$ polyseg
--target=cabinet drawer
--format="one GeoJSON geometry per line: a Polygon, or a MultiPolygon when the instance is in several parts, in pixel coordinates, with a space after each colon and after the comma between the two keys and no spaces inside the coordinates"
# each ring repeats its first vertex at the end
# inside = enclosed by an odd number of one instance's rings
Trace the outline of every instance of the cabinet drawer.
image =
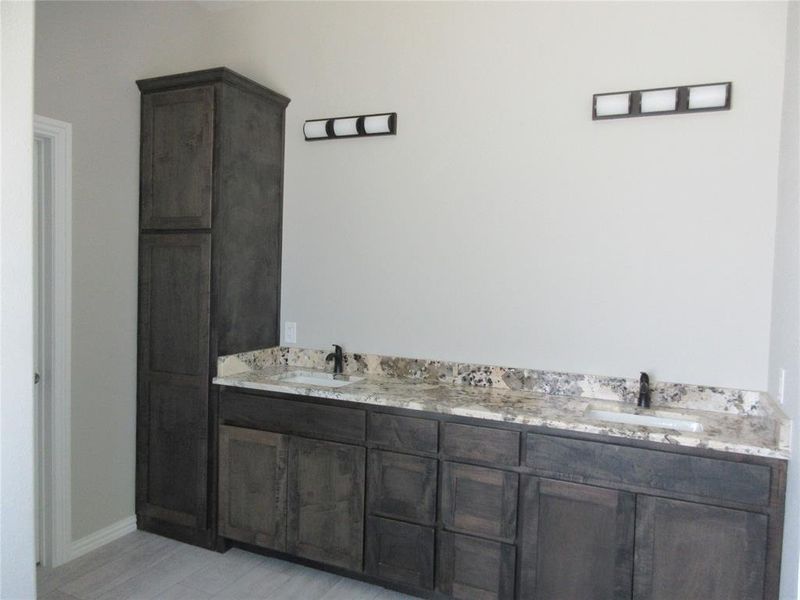
{"type": "Polygon", "coordinates": [[[380,413],[370,413],[369,418],[369,440],[384,447],[396,449],[408,452],[419,452],[436,453],[438,449],[438,422],[420,418],[399,416],[380,413]]]}
{"type": "Polygon", "coordinates": [[[731,501],[755,505],[768,505],[770,498],[770,468],[765,466],[637,448],[537,434],[527,434],[526,465],[541,474],[590,483],[614,486],[626,485],[700,497],[712,500],[731,501]]]}
{"type": "Polygon", "coordinates": [[[219,410],[222,420],[226,423],[283,433],[325,438],[340,441],[363,442],[365,438],[366,420],[365,411],[356,409],[344,408],[237,392],[225,389],[221,394],[219,410]]]}
{"type": "Polygon", "coordinates": [[[445,422],[443,434],[442,452],[449,457],[470,460],[476,460],[506,466],[519,466],[519,432],[445,422]]]}
{"type": "Polygon", "coordinates": [[[516,558],[514,546],[442,531],[439,536],[437,563],[437,589],[449,597],[459,600],[512,600],[514,593],[515,567],[516,558]]]}
{"type": "Polygon", "coordinates": [[[366,569],[368,574],[387,580],[424,589],[432,589],[434,582],[434,529],[372,516],[367,521],[366,554],[366,569]]]}
{"type": "Polygon", "coordinates": [[[514,473],[462,464],[442,462],[442,520],[445,527],[452,530],[513,542],[516,534],[518,475],[514,473]]]}
{"type": "Polygon", "coordinates": [[[368,468],[368,510],[373,513],[430,525],[435,524],[436,514],[437,459],[400,454],[377,450],[370,450],[368,468]]]}

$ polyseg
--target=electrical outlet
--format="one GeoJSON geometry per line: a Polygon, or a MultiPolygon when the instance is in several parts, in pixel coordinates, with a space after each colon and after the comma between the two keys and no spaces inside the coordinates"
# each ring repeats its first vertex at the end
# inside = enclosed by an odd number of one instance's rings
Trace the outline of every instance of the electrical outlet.
{"type": "Polygon", "coordinates": [[[779,371],[779,375],[777,391],[777,400],[779,404],[784,404],[785,387],[786,369],[782,367],[779,371]]]}
{"type": "Polygon", "coordinates": [[[285,324],[285,343],[296,343],[297,339],[297,327],[296,322],[290,322],[286,321],[285,324]]]}

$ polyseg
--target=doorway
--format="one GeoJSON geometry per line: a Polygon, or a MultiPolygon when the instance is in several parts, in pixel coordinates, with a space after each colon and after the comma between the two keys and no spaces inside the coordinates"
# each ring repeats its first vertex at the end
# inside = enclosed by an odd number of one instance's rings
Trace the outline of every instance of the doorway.
{"type": "Polygon", "coordinates": [[[70,445],[71,251],[71,124],[35,115],[34,120],[34,346],[35,451],[35,492],[37,564],[48,567],[58,566],[71,559],[71,449],[70,445]]]}

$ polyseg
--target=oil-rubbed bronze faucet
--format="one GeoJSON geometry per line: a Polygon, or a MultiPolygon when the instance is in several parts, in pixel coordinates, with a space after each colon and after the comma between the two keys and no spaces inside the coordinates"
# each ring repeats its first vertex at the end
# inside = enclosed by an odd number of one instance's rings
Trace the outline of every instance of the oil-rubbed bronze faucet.
{"type": "Polygon", "coordinates": [[[650,408],[651,402],[651,394],[649,377],[647,373],[641,371],[640,379],[639,394],[637,404],[639,407],[650,408]]]}
{"type": "Polygon", "coordinates": [[[333,346],[335,350],[333,353],[329,353],[326,358],[326,362],[334,361],[334,375],[341,374],[343,373],[343,359],[342,346],[334,344],[333,346]]]}

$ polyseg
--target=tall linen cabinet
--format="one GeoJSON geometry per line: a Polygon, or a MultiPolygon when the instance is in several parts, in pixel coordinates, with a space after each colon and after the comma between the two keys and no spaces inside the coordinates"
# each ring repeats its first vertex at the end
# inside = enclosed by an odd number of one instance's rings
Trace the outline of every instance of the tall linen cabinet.
{"type": "Polygon", "coordinates": [[[217,357],[279,344],[279,319],[285,110],[289,99],[227,69],[219,68],[137,81],[141,94],[141,127],[136,508],[138,528],[213,548],[216,534],[216,399],[211,390],[217,357]]]}

